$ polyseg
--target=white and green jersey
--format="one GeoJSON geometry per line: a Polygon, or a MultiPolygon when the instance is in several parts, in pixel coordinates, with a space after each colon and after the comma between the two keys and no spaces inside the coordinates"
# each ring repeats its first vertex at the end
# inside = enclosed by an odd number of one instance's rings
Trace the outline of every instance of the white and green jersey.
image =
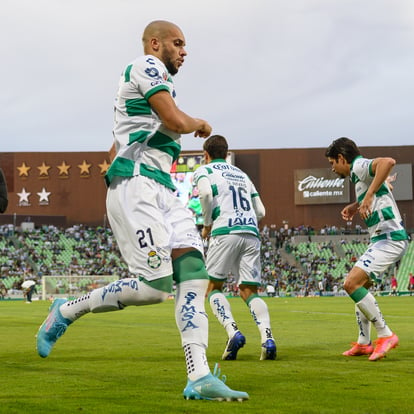
{"type": "Polygon", "coordinates": [[[114,125],[113,133],[117,155],[108,170],[105,178],[109,185],[114,176],[129,177],[139,175],[147,176],[171,189],[175,189],[170,176],[171,164],[177,159],[181,149],[181,140],[180,135],[166,128],[149,104],[148,99],[157,92],[165,90],[175,99],[175,93],[173,81],[164,64],[157,58],[151,55],[147,55],[138,58],[126,67],[120,78],[118,93],[115,104],[114,125]]]}
{"type": "Polygon", "coordinates": [[[255,211],[253,205],[252,198],[259,196],[254,185],[246,174],[237,167],[227,163],[225,160],[217,159],[206,165],[199,167],[194,174],[194,183],[196,184],[202,177],[206,177],[210,183],[213,197],[212,214],[212,228],[211,235],[214,236],[235,233],[246,233],[255,235],[259,237],[258,223],[255,211]]]}
{"type": "MultiPolygon", "coordinates": [[[[385,239],[394,240],[407,240],[408,236],[402,224],[401,216],[394,198],[388,185],[385,181],[376,193],[374,199],[371,216],[365,220],[370,236],[372,242],[385,239]]],[[[351,170],[350,179],[355,185],[356,198],[359,204],[362,201],[374,177],[372,169],[372,164],[373,160],[364,158],[358,155],[351,164],[351,170]]]]}

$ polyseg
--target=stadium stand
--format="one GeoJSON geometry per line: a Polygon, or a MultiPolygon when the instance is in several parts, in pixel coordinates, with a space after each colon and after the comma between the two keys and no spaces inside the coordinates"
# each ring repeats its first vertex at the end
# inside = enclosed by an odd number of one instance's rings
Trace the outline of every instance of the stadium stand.
{"type": "MultiPolygon", "coordinates": [[[[130,275],[123,261],[110,228],[78,225],[65,229],[50,225],[24,231],[14,232],[13,226],[3,224],[0,228],[0,298],[7,292],[19,292],[21,284],[28,278],[37,279],[39,284],[43,275],[51,276],[74,275],[86,277],[77,282],[77,289],[84,291],[92,284],[91,275],[115,275],[120,278],[130,275]]],[[[323,282],[323,291],[328,295],[344,295],[342,284],[344,277],[357,259],[365,250],[368,243],[364,235],[344,238],[333,228],[324,228],[322,236],[315,236],[314,228],[304,227],[288,229],[272,227],[265,227],[262,232],[262,263],[263,295],[268,284],[275,286],[275,296],[299,296],[318,295],[320,290],[319,283],[323,282]]],[[[410,243],[408,250],[397,269],[391,269],[380,289],[387,290],[389,277],[395,271],[401,291],[405,291],[408,283],[408,276],[414,267],[414,244],[410,243]]],[[[69,282],[61,278],[47,278],[57,293],[68,291],[69,282]]],[[[225,288],[228,295],[239,295],[232,277],[225,288]]]]}

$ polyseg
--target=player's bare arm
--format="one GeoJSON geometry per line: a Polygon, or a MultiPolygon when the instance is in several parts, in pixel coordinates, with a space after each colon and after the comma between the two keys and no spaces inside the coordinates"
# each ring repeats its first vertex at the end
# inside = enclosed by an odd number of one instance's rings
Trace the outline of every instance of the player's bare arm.
{"type": "Polygon", "coordinates": [[[360,215],[363,220],[367,219],[371,215],[372,211],[372,206],[375,194],[386,180],[390,173],[396,162],[393,158],[375,158],[372,163],[371,168],[374,174],[374,178],[368,189],[364,198],[361,202],[358,210],[360,215]]]}
{"type": "Polygon", "coordinates": [[[212,129],[210,125],[204,120],[196,118],[193,118],[182,111],[178,108],[170,94],[166,91],[160,91],[149,98],[149,102],[154,111],[158,114],[164,125],[170,130],[181,134],[185,134],[195,132],[194,136],[198,137],[207,138],[211,133],[212,129]]]}

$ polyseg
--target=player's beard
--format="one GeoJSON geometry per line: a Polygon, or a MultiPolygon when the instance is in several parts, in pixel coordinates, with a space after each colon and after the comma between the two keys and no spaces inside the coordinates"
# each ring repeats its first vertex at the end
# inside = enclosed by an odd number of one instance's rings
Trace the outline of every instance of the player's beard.
{"type": "Polygon", "coordinates": [[[170,55],[166,49],[164,49],[162,55],[162,60],[166,67],[170,75],[173,76],[178,73],[178,69],[174,64],[170,56],[170,55]]]}

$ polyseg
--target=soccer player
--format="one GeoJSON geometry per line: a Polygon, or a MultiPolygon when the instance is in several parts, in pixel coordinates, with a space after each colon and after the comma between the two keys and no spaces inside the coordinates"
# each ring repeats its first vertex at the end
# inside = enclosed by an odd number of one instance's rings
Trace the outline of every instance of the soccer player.
{"type": "Polygon", "coordinates": [[[170,174],[172,163],[178,158],[181,147],[180,135],[193,132],[196,137],[207,138],[211,132],[211,127],[205,120],[194,118],[181,111],[175,103],[176,93],[172,77],[179,71],[187,54],[185,38],[179,27],[168,21],[154,21],[145,28],[142,41],[145,55],[127,65],[121,76],[115,107],[114,143],[116,155],[106,175],[108,185],[107,206],[109,220],[123,257],[135,278],[122,279],[72,301],[58,299],[52,304],[49,315],[40,328],[37,337],[37,349],[41,357],[47,357],[56,341],[74,321],[85,314],[119,310],[131,305],[138,306],[159,303],[167,299],[175,281],[177,286],[175,309],[176,322],[180,333],[187,367],[187,384],[183,393],[185,399],[230,400],[248,400],[248,393],[231,390],[215,375],[210,372],[206,356],[208,337],[208,322],[204,304],[208,278],[204,262],[202,241],[190,213],[173,193],[175,189],[170,174]]]}
{"type": "Polygon", "coordinates": [[[357,261],[345,279],[344,288],[356,305],[355,310],[359,333],[358,339],[349,350],[345,351],[343,355],[347,356],[370,355],[368,360],[375,361],[386,356],[387,352],[396,347],[399,342],[397,335],[393,333],[386,323],[375,299],[368,289],[387,268],[401,259],[408,246],[408,236],[402,224],[400,213],[388,184],[386,180],[395,164],[395,160],[389,157],[369,159],[363,157],[354,141],[344,137],[335,140],[326,150],[325,155],[332,167],[332,171],[343,178],[348,176],[355,185],[356,201],[346,206],[341,212],[343,220],[351,221],[357,212],[367,225],[370,236],[370,244],[365,252],[357,261]],[[371,324],[375,327],[377,334],[375,347],[371,344],[370,333],[371,324]]]}
{"type": "Polygon", "coordinates": [[[206,265],[209,276],[208,298],[212,311],[227,332],[228,338],[225,350],[222,356],[222,360],[235,360],[239,349],[244,346],[246,339],[240,331],[231,311],[230,304],[223,292],[223,286],[230,272],[235,278],[242,298],[248,306],[251,314],[260,332],[261,340],[260,360],[274,360],[276,356],[276,344],[272,334],[268,309],[266,303],[258,296],[258,288],[261,284],[260,239],[258,223],[265,215],[265,209],[254,185],[246,174],[238,168],[227,163],[228,144],[224,136],[214,135],[205,141],[203,147],[206,164],[195,171],[194,180],[198,187],[203,214],[204,225],[202,231],[202,237],[209,240],[206,265]]]}

